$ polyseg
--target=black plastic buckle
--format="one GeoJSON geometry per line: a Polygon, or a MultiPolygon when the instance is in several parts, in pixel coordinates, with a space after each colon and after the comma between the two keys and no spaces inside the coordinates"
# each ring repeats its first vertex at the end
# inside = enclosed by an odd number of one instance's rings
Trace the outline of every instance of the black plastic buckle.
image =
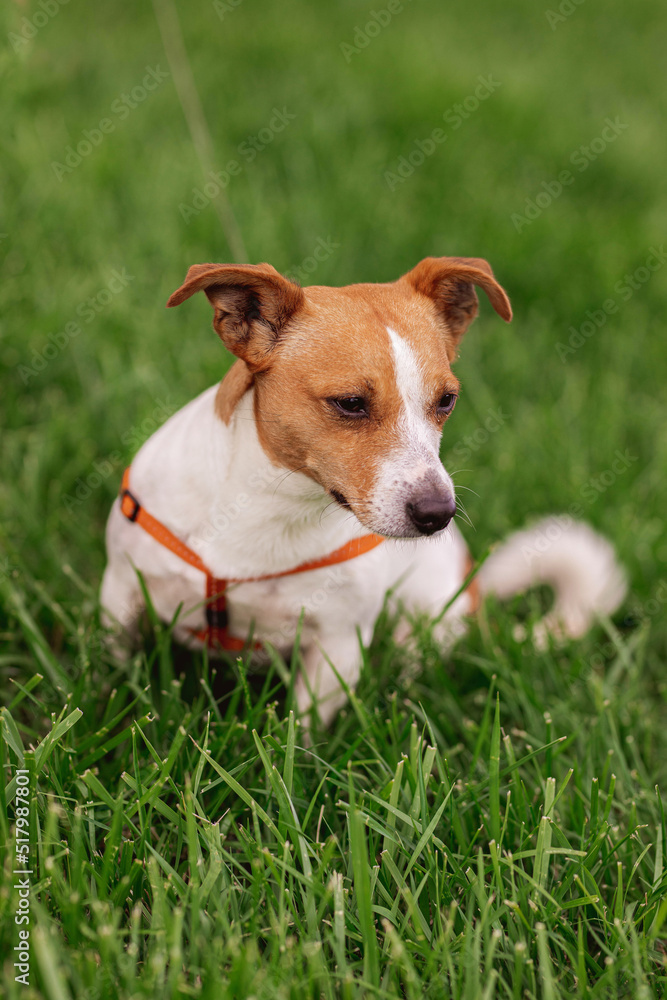
{"type": "Polygon", "coordinates": [[[222,630],[226,628],[228,624],[228,613],[226,609],[222,609],[211,606],[206,606],[206,620],[209,628],[222,630]]]}
{"type": "Polygon", "coordinates": [[[121,499],[121,510],[130,522],[135,522],[139,514],[141,507],[140,503],[138,501],[130,491],[129,489],[122,490],[120,495],[121,499]],[[132,512],[128,515],[123,508],[123,502],[126,496],[128,497],[134,505],[132,512]]]}

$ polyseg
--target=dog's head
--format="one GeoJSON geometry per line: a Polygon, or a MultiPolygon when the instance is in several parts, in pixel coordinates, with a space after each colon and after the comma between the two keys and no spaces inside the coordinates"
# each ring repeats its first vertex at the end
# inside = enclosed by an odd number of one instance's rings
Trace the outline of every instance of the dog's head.
{"type": "Polygon", "coordinates": [[[511,318],[510,303],[487,262],[477,258],[426,258],[395,283],[359,284],[338,288],[315,286],[301,288],[268,265],[203,264],[190,267],[185,283],[169,298],[168,306],[176,306],[196,292],[204,289],[214,309],[214,327],[227,348],[244,363],[236,380],[238,398],[253,381],[255,416],[261,445],[276,465],[307,474],[372,532],[395,537],[427,536],[445,528],[456,511],[453,483],[439,460],[439,442],[443,427],[454,407],[460,385],[451,370],[461,338],[479,310],[474,285],[483,288],[495,310],[508,322],[511,318]]]}

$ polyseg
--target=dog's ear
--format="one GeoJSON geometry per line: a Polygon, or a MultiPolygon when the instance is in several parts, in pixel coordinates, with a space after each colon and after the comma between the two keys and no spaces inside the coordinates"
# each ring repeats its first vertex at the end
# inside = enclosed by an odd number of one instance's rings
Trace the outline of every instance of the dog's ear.
{"type": "Polygon", "coordinates": [[[281,275],[269,264],[263,263],[256,265],[219,264],[201,264],[191,266],[182,286],[172,294],[167,303],[168,307],[176,306],[200,290],[205,292],[214,309],[214,328],[228,349],[247,364],[251,371],[256,372],[265,368],[287,322],[301,306],[304,300],[304,294],[301,288],[281,275]]]}
{"type": "Polygon", "coordinates": [[[478,313],[478,299],[474,288],[475,284],[485,291],[494,309],[508,323],[513,316],[508,296],[495,279],[491,268],[487,261],[477,258],[439,257],[427,257],[399,280],[408,282],[418,292],[432,299],[446,323],[453,342],[453,354],[468,327],[478,313]]]}

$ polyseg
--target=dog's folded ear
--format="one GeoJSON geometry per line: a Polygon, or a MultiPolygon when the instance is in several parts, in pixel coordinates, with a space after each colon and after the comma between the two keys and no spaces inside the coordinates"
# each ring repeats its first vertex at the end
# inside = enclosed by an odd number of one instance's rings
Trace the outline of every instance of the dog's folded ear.
{"type": "Polygon", "coordinates": [[[172,294],[167,303],[168,308],[178,305],[197,292],[204,290],[214,309],[214,328],[227,348],[244,361],[253,372],[260,371],[266,366],[287,322],[303,304],[304,294],[301,287],[285,278],[269,264],[246,265],[210,263],[190,266],[184,284],[172,294]]]}
{"type": "Polygon", "coordinates": [[[474,288],[475,284],[485,291],[495,311],[508,323],[513,316],[508,296],[496,280],[487,261],[477,258],[439,257],[427,257],[399,280],[408,282],[418,292],[432,299],[445,321],[453,342],[454,350],[478,311],[478,299],[474,288]]]}

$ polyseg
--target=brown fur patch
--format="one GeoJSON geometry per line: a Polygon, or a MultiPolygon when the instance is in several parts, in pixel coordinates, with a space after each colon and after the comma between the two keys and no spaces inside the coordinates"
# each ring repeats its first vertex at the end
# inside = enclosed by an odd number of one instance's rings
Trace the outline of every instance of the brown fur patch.
{"type": "Polygon", "coordinates": [[[253,374],[244,362],[239,359],[232,366],[222,380],[218,388],[215,399],[215,411],[218,417],[228,426],[235,408],[248,389],[252,386],[254,379],[253,374]]]}
{"type": "Polygon", "coordinates": [[[201,264],[191,266],[184,284],[170,296],[166,306],[175,307],[200,290],[204,290],[214,309],[214,328],[228,349],[242,359],[255,371],[265,367],[285,325],[302,305],[304,298],[302,288],[281,275],[270,265],[201,264]]]}
{"type": "Polygon", "coordinates": [[[485,291],[494,309],[508,323],[512,317],[511,307],[507,295],[495,279],[491,268],[487,261],[479,258],[431,257],[424,259],[401,279],[410,283],[416,291],[432,300],[443,317],[452,336],[454,350],[451,356],[453,360],[461,339],[478,312],[478,299],[473,286],[477,285],[485,291]]]}

